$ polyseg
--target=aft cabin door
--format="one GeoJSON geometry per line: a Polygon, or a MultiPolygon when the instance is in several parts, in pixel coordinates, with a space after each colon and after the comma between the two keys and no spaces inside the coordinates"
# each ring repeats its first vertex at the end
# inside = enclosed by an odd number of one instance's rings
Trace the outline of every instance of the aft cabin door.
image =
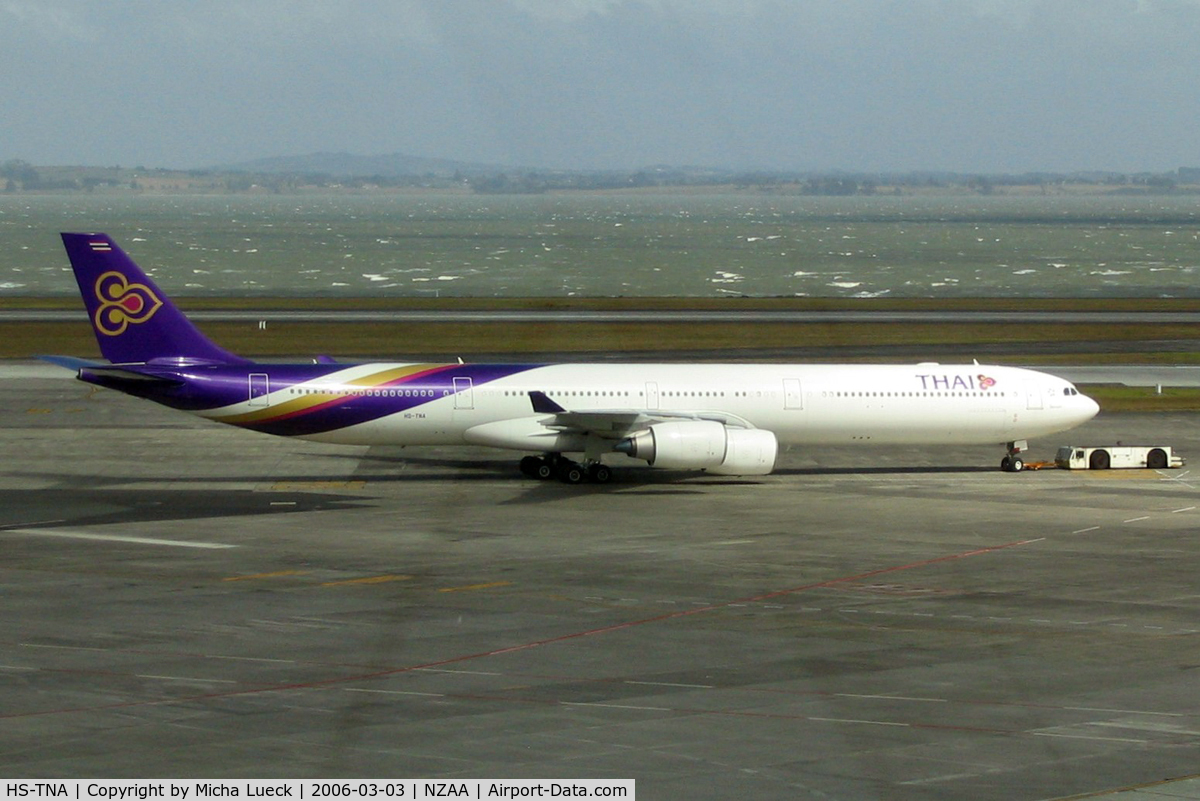
{"type": "Polygon", "coordinates": [[[267,374],[263,373],[253,373],[248,375],[248,405],[253,406],[264,407],[269,405],[269,379],[267,374]]]}

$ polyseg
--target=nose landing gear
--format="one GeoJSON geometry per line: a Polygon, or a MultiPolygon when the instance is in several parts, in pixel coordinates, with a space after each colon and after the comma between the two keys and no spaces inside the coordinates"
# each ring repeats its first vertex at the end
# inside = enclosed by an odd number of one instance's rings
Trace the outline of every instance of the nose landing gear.
{"type": "Polygon", "coordinates": [[[1000,468],[1006,472],[1020,472],[1024,470],[1025,466],[1024,460],[1019,454],[1028,449],[1028,442],[1023,441],[1014,441],[1007,443],[1007,454],[1001,461],[1000,468]]]}

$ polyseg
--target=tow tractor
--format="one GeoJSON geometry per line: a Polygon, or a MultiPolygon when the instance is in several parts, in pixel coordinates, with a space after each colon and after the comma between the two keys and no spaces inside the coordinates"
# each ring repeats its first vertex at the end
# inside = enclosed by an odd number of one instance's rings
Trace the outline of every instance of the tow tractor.
{"type": "Polygon", "coordinates": [[[1102,470],[1112,468],[1137,468],[1160,469],[1183,467],[1186,463],[1183,457],[1174,453],[1170,446],[1127,446],[1118,444],[1111,446],[1063,446],[1058,449],[1054,462],[1055,466],[1065,469],[1083,469],[1102,470]]]}

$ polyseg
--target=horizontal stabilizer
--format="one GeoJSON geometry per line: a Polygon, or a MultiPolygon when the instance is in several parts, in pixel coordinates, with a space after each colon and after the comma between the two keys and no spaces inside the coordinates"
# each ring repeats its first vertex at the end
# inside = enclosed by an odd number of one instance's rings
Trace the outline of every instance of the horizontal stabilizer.
{"type": "Polygon", "coordinates": [[[41,355],[36,357],[42,361],[74,371],[87,367],[105,367],[105,364],[69,356],[45,355],[41,355]]]}
{"type": "Polygon", "coordinates": [[[135,384],[139,385],[180,386],[186,382],[180,377],[155,375],[123,367],[93,366],[86,366],[79,369],[79,378],[88,382],[108,386],[113,386],[122,384],[131,385],[135,384]]]}

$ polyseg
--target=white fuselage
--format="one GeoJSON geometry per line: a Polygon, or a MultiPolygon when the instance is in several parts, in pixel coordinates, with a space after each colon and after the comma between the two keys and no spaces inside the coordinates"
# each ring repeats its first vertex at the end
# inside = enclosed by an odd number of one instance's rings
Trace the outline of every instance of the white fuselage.
{"type": "MultiPolygon", "coordinates": [[[[538,390],[567,411],[693,415],[773,432],[781,445],[838,444],[995,444],[1037,437],[1072,428],[1093,417],[1099,407],[1066,381],[1037,371],[990,365],[896,365],[628,364],[564,364],[536,366],[479,384],[455,378],[455,389],[414,408],[304,438],[333,443],[418,445],[478,443],[468,432],[476,427],[501,421],[525,421],[533,428],[552,415],[534,412],[529,393],[538,390]]],[[[400,367],[396,364],[365,364],[346,367],[258,399],[258,405],[286,402],[288,392],[352,393],[360,376],[400,367]]],[[[201,413],[218,420],[244,413],[249,406],[240,404],[201,413]]],[[[542,446],[518,444],[505,447],[534,451],[542,446]]]]}

